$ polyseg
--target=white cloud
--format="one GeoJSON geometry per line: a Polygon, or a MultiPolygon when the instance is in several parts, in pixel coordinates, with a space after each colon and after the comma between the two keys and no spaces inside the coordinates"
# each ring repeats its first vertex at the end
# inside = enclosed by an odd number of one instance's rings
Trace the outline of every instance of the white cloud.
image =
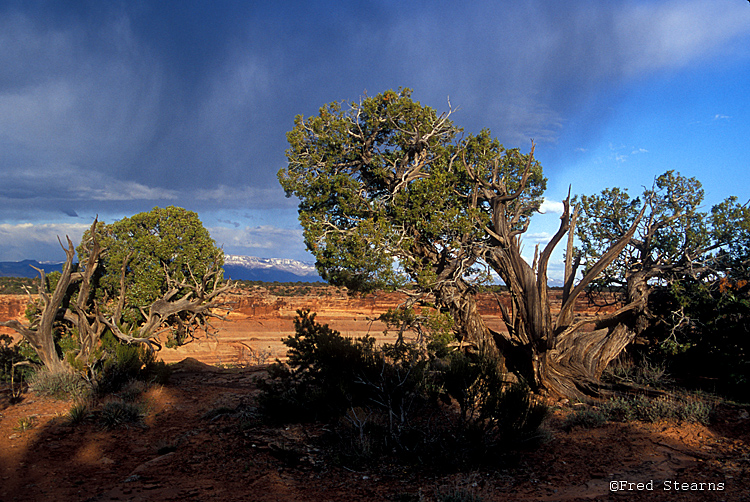
{"type": "Polygon", "coordinates": [[[545,199],[544,200],[539,209],[539,212],[543,214],[552,213],[562,214],[564,210],[564,206],[562,202],[545,199]]]}

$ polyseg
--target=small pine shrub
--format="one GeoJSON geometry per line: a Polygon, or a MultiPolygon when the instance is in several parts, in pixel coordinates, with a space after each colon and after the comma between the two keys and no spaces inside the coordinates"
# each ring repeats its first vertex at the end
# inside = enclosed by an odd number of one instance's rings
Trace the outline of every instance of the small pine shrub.
{"type": "Polygon", "coordinates": [[[351,397],[357,393],[353,391],[359,373],[374,365],[374,338],[368,337],[353,340],[342,336],[327,326],[315,323],[315,314],[300,310],[295,321],[295,336],[286,338],[283,343],[289,348],[287,364],[277,362],[269,367],[269,378],[258,382],[261,393],[258,399],[261,411],[269,421],[277,423],[328,420],[342,415],[349,406],[351,397]]]}

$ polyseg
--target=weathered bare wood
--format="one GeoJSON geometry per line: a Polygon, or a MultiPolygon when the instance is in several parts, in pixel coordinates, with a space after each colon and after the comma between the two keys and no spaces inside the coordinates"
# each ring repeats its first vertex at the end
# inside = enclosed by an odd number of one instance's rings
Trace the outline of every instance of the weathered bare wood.
{"type": "Polygon", "coordinates": [[[28,341],[37,353],[44,366],[52,372],[63,372],[69,369],[68,364],[57,355],[54,340],[54,324],[59,315],[63,300],[71,281],[75,251],[71,238],[67,238],[67,248],[59,241],[66,254],[66,260],[63,266],[60,278],[51,296],[46,289],[46,277],[43,270],[37,269],[40,273],[39,298],[43,301],[42,311],[39,319],[25,326],[15,320],[1,323],[5,326],[15,330],[28,341]]]}

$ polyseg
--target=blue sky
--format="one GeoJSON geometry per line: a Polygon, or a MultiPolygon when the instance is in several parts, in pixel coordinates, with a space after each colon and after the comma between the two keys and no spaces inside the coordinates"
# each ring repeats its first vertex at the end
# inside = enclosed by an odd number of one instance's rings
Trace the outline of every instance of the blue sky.
{"type": "Polygon", "coordinates": [[[573,193],[593,193],[614,185],[637,191],[671,168],[703,181],[707,208],[729,195],[750,200],[748,148],[750,133],[750,3],[744,0],[573,1],[416,1],[292,1],[286,2],[200,1],[5,1],[0,6],[0,261],[64,259],[56,236],[78,239],[96,215],[109,222],[158,206],[176,205],[197,211],[215,239],[227,253],[312,260],[304,248],[294,200],[285,198],[275,178],[285,163],[286,136],[296,114],[313,115],[321,105],[405,86],[414,89],[414,98],[443,112],[452,104],[455,123],[474,133],[486,127],[507,146],[528,150],[532,137],[537,143],[536,153],[549,179],[547,214],[536,216],[527,238],[529,252],[555,232],[559,214],[554,212],[571,184],[573,193]]]}

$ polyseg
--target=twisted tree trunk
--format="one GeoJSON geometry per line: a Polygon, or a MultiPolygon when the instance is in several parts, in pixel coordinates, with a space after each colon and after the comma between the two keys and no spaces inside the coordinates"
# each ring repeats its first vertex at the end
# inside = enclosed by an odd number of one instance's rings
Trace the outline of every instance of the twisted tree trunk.
{"type": "Polygon", "coordinates": [[[69,371],[70,367],[57,353],[54,338],[54,322],[65,314],[62,305],[69,286],[76,280],[81,279],[78,275],[73,273],[73,260],[75,256],[75,251],[72,241],[67,237],[67,248],[60,243],[66,254],[66,260],[59,280],[55,289],[50,296],[46,288],[46,275],[42,269],[36,269],[40,275],[40,283],[38,291],[38,296],[42,303],[42,312],[38,319],[26,326],[15,320],[8,321],[0,324],[15,330],[34,348],[42,363],[50,372],[57,373],[69,371]]]}
{"type": "MultiPolygon", "coordinates": [[[[645,210],[645,205],[631,226],[589,270],[577,285],[573,287],[578,260],[573,258],[573,234],[576,216],[570,214],[570,196],[565,200],[558,230],[540,254],[536,248],[533,264],[529,264],[521,255],[521,237],[528,227],[528,214],[537,209],[533,202],[521,200],[530,171],[534,150],[533,145],[520,184],[512,193],[501,179],[485,180],[474,175],[475,189],[474,202],[483,201],[490,209],[490,225],[485,228],[489,239],[481,251],[481,258],[497,272],[510,291],[511,310],[501,309],[509,334],[492,333],[494,340],[508,367],[526,380],[533,390],[567,398],[579,398],[596,392],[602,371],[633,339],[640,328],[633,324],[641,316],[633,315],[645,308],[644,298],[634,280],[634,291],[627,306],[615,315],[604,318],[574,322],[574,302],[591,282],[616,259],[632,238],[645,210]],[[553,318],[550,305],[547,272],[548,263],[554,249],[569,232],[562,306],[557,318],[553,318]],[[594,324],[594,331],[580,331],[586,324],[594,324]]],[[[465,316],[473,316],[468,309],[465,316]]]]}

